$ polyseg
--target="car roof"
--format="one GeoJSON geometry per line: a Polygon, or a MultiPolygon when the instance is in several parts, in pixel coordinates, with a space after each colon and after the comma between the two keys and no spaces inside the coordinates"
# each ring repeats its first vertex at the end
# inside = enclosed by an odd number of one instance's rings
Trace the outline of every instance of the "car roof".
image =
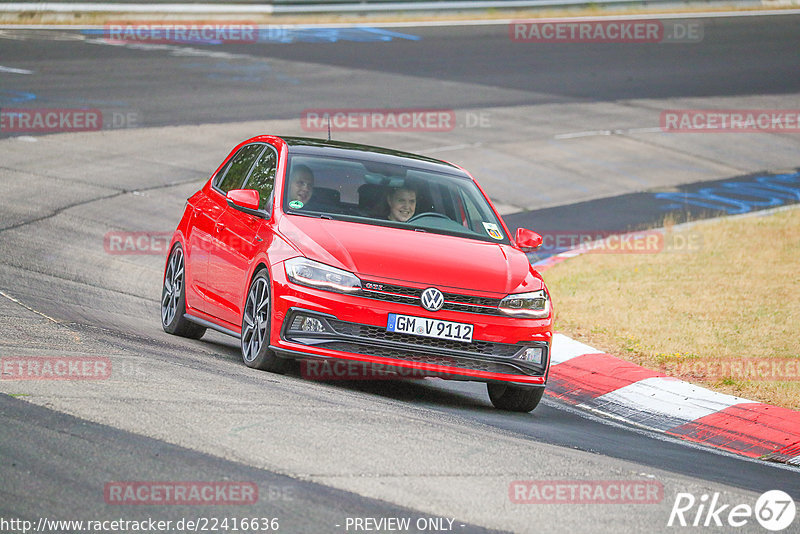
{"type": "Polygon", "coordinates": [[[312,138],[296,137],[281,137],[288,146],[289,154],[318,155],[347,158],[398,165],[403,165],[420,169],[442,172],[464,177],[469,177],[461,168],[447,162],[428,157],[406,152],[381,147],[337,141],[312,138]]]}

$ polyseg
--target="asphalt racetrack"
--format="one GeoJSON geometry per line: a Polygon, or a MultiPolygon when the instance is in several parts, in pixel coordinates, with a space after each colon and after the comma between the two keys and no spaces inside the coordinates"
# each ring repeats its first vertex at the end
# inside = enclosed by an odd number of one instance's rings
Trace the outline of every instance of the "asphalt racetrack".
{"type": "MultiPolygon", "coordinates": [[[[209,331],[200,342],[166,335],[159,324],[159,300],[165,253],[156,246],[121,255],[107,248],[108,232],[172,232],[185,202],[240,140],[263,133],[325,137],[300,119],[309,109],[448,109],[456,120],[446,131],[369,131],[334,128],[333,137],[427,154],[461,164],[475,175],[512,225],[548,229],[615,230],[661,220],[676,204],[664,195],[762,176],[793,176],[800,165],[800,138],[793,132],[669,133],[660,128],[661,112],[676,109],[797,110],[800,106],[800,15],[697,18],[703,39],[682,43],[513,43],[505,24],[282,31],[272,42],[212,44],[108,42],[97,31],[0,29],[0,113],[22,109],[91,109],[102,111],[102,130],[48,134],[4,128],[0,135],[0,349],[2,356],[80,356],[109,358],[112,372],[106,381],[0,380],[0,520],[154,520],[172,521],[171,531],[187,531],[186,520],[278,518],[280,532],[404,531],[365,519],[412,518],[408,532],[623,532],[703,530],[730,531],[732,527],[702,527],[706,517],[695,507],[686,519],[701,518],[699,527],[666,526],[680,493],[753,507],[762,492],[776,488],[800,497],[798,469],[723,454],[599,417],[547,398],[531,415],[493,410],[482,384],[430,380],[399,382],[319,382],[302,379],[297,368],[282,376],[250,370],[241,363],[236,340],[209,331]],[[108,485],[116,482],[225,481],[256,485],[257,501],[225,505],[119,505],[107,496],[108,485]],[[628,504],[516,503],[509,492],[513,481],[656,481],[664,490],[657,502],[628,504]]],[[[737,196],[739,204],[721,202],[719,212],[764,207],[763,197],[737,196]]],[[[763,532],[753,517],[735,532],[763,532]]],[[[46,532],[87,530],[44,523],[46,532]]],[[[0,522],[1,532],[23,531],[0,522]]]]}

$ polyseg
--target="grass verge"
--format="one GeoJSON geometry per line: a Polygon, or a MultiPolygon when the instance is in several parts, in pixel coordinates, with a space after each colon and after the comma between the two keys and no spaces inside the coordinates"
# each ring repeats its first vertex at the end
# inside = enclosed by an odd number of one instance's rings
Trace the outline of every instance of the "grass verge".
{"type": "Polygon", "coordinates": [[[543,273],[556,306],[556,329],[597,348],[624,359],[721,392],[800,411],[800,209],[796,208],[769,214],[701,222],[665,234],[665,249],[659,253],[632,254],[588,253],[562,263],[543,273]],[[669,246],[673,243],[695,243],[692,252],[669,246]]]}

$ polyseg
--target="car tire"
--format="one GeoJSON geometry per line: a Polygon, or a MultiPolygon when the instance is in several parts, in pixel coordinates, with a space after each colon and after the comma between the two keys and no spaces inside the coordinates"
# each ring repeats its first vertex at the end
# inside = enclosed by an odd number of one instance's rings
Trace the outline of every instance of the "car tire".
{"type": "Polygon", "coordinates": [[[271,302],[271,286],[267,268],[262,268],[254,277],[249,287],[243,311],[241,337],[241,346],[243,362],[249,367],[281,374],[286,368],[287,360],[278,357],[270,348],[271,302]]]}
{"type": "Polygon", "coordinates": [[[492,403],[498,409],[517,412],[530,412],[536,408],[540,401],[544,393],[545,388],[541,387],[536,388],[515,386],[507,384],[497,383],[488,383],[487,386],[489,396],[492,403]]]}
{"type": "Polygon", "coordinates": [[[183,250],[179,243],[172,250],[166,266],[162,290],[161,307],[161,320],[164,331],[171,334],[198,340],[204,335],[206,328],[191,322],[185,318],[185,264],[183,250]]]}

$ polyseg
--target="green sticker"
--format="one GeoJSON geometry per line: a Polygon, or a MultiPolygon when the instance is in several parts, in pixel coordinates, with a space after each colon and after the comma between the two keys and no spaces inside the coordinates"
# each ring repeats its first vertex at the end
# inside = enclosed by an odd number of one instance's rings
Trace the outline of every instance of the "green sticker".
{"type": "Polygon", "coordinates": [[[301,209],[304,205],[303,201],[297,200],[293,200],[289,202],[289,206],[294,209],[301,209]]]}

